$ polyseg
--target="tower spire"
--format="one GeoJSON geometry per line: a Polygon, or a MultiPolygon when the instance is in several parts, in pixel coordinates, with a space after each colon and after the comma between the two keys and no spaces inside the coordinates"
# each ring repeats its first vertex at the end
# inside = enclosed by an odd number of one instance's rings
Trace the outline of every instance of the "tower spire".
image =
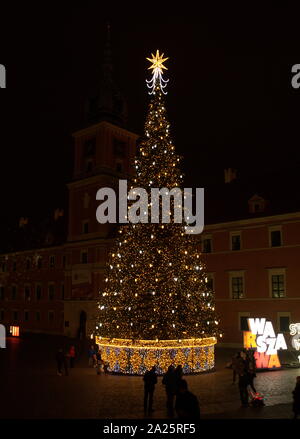
{"type": "Polygon", "coordinates": [[[120,126],[124,126],[127,118],[127,112],[126,103],[121,94],[114,80],[113,73],[113,68],[111,44],[111,26],[109,20],[106,24],[106,32],[103,55],[100,73],[100,82],[94,95],[89,101],[87,116],[88,121],[95,123],[105,120],[120,126]]]}

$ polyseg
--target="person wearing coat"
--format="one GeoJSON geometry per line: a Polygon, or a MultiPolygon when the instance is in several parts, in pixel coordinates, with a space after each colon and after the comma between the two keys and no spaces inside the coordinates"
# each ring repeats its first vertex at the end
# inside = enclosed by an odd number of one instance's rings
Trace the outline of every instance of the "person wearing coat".
{"type": "Polygon", "coordinates": [[[166,386],[165,387],[167,398],[167,408],[170,415],[174,414],[173,413],[174,405],[174,400],[176,392],[176,379],[175,370],[173,365],[170,365],[167,371],[164,375],[162,380],[162,384],[166,386]]]}
{"type": "Polygon", "coordinates": [[[143,378],[144,384],[144,411],[147,412],[153,412],[153,396],[155,388],[155,386],[157,382],[156,367],[154,365],[149,372],[149,369],[145,374],[143,378]]]}
{"type": "Polygon", "coordinates": [[[177,415],[179,419],[191,419],[200,420],[200,409],[198,400],[196,396],[188,390],[187,380],[181,379],[178,385],[178,394],[177,392],[175,407],[177,415]]]}
{"type": "Polygon", "coordinates": [[[75,352],[75,347],[73,344],[70,348],[69,352],[70,364],[70,368],[74,368],[75,356],[76,355],[75,352]]]}

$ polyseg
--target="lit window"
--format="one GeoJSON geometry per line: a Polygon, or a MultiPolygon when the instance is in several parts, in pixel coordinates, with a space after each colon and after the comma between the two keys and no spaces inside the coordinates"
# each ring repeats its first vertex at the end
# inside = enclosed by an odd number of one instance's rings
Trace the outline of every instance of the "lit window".
{"type": "Polygon", "coordinates": [[[271,276],[271,280],[272,296],[273,298],[277,298],[284,297],[285,295],[284,275],[282,274],[275,274],[271,276]]]}
{"type": "Polygon", "coordinates": [[[245,297],[245,288],[244,275],[244,271],[233,271],[229,273],[229,277],[230,297],[233,299],[241,299],[245,297]]]}
{"type": "Polygon", "coordinates": [[[243,278],[241,277],[232,277],[232,298],[234,299],[238,299],[243,298],[244,295],[243,290],[243,278]]]}

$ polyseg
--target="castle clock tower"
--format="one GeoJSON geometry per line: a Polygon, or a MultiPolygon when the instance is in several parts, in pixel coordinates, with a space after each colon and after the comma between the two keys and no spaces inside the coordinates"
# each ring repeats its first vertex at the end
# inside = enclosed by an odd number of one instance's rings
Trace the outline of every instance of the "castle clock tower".
{"type": "Polygon", "coordinates": [[[96,192],[102,187],[118,188],[119,179],[128,179],[132,173],[132,165],[136,150],[136,143],[139,136],[126,129],[126,105],[114,81],[110,45],[110,30],[108,26],[107,38],[101,72],[101,79],[98,91],[95,97],[90,100],[87,109],[87,127],[73,133],[74,143],[74,165],[72,181],[68,185],[69,192],[68,229],[68,240],[66,246],[66,262],[65,281],[66,287],[65,298],[65,335],[85,337],[94,325],[93,321],[99,292],[103,285],[107,256],[116,232],[116,225],[110,224],[99,224],[96,219],[96,210],[99,204],[96,200],[96,192]]]}

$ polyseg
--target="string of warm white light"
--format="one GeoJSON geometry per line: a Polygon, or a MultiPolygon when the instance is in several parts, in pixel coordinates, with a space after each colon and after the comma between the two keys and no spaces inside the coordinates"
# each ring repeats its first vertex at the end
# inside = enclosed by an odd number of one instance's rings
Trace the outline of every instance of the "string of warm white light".
{"type": "MultiPolygon", "coordinates": [[[[200,372],[214,367],[214,346],[218,336],[222,337],[217,316],[215,315],[214,296],[209,286],[197,243],[193,237],[185,234],[184,228],[185,224],[174,222],[173,208],[176,202],[172,200],[170,207],[170,221],[166,223],[129,223],[121,226],[113,251],[109,255],[107,277],[99,298],[96,332],[97,336],[96,340],[101,349],[103,359],[108,365],[108,371],[130,374],[143,374],[147,368],[156,365],[159,373],[163,373],[170,364],[182,364],[185,373],[200,372]]],[[[146,140],[142,141],[133,164],[136,172],[132,187],[145,188],[150,193],[152,188],[181,188],[183,176],[179,168],[180,157],[176,153],[171,139],[164,101],[164,89],[167,82],[162,77],[165,58],[157,52],[149,59],[154,77],[146,83],[153,96],[150,103],[145,125],[146,140]]],[[[148,202],[148,212],[145,206],[141,212],[151,215],[151,203],[148,202]]]]}

